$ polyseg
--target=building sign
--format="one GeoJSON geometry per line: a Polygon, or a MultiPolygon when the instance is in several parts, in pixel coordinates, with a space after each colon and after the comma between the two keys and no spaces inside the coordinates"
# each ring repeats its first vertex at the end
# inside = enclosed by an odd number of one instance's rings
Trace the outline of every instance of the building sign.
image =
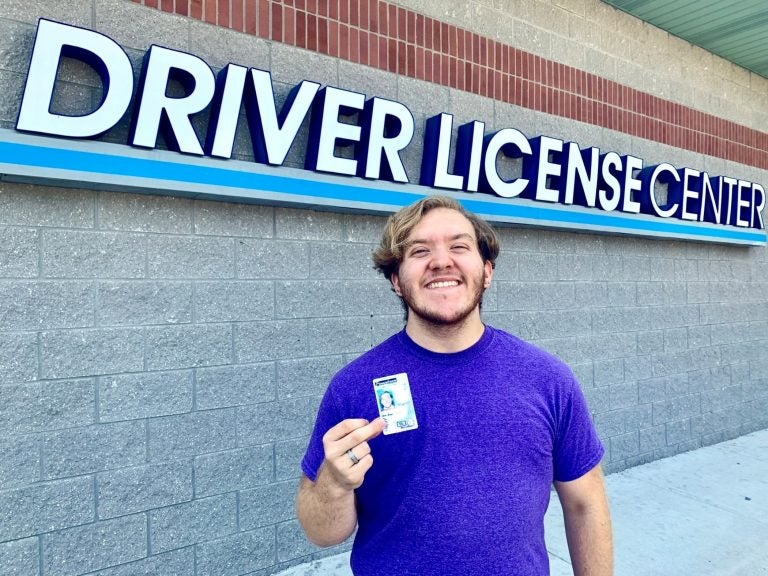
{"type": "Polygon", "coordinates": [[[98,32],[40,19],[16,128],[0,132],[0,169],[6,178],[52,180],[65,184],[210,198],[380,212],[391,212],[425,194],[445,191],[490,221],[746,244],[765,244],[766,236],[762,214],[767,199],[761,184],[666,163],[646,165],[642,159],[541,135],[531,139],[512,126],[490,133],[481,120],[454,127],[451,114],[440,114],[426,120],[419,182],[412,182],[400,155],[415,142],[415,119],[403,103],[306,81],[294,86],[284,104],[278,110],[270,72],[230,63],[216,75],[203,60],[194,55],[154,45],[146,53],[135,88],[132,63],[119,45],[98,32]],[[64,57],[79,59],[97,70],[103,85],[103,99],[93,111],[76,117],[50,112],[60,61],[64,57]],[[255,162],[232,160],[239,114],[244,108],[255,162]],[[124,120],[133,103],[127,146],[94,140],[124,120]],[[284,166],[290,149],[305,149],[304,170],[284,166]],[[199,113],[209,116],[205,136],[199,136],[192,118],[199,113]],[[170,151],[155,149],[161,134],[170,151]],[[173,94],[170,86],[182,86],[183,94],[173,94]],[[301,143],[302,125],[310,126],[301,143]]]}

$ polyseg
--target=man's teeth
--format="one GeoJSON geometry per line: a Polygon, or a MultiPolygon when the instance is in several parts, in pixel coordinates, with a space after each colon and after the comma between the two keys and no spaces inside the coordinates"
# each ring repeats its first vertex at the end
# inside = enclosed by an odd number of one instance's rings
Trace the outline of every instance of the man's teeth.
{"type": "Polygon", "coordinates": [[[458,281],[443,281],[441,282],[434,282],[429,284],[428,287],[431,288],[438,288],[456,286],[458,285],[458,281]]]}

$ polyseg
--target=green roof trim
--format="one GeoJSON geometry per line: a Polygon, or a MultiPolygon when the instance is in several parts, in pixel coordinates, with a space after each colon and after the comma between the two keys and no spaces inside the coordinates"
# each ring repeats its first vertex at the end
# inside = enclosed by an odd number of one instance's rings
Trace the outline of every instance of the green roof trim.
{"type": "Polygon", "coordinates": [[[604,2],[753,72],[768,79],[768,2],[761,0],[604,0],[604,2]]]}

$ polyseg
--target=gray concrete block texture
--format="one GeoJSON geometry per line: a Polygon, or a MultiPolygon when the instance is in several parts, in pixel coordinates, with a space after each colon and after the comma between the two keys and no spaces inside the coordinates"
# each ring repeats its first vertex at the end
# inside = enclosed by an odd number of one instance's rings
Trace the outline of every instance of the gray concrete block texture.
{"type": "MultiPolygon", "coordinates": [[[[299,466],[324,388],[337,369],[402,326],[401,306],[368,260],[385,220],[380,217],[2,182],[0,193],[0,574],[17,576],[262,575],[325,554],[304,540],[293,509],[299,466]]],[[[495,283],[484,302],[485,321],[535,342],[571,363],[580,380],[607,451],[603,466],[612,472],[768,427],[768,250],[751,248],[505,227],[495,283]]],[[[489,129],[515,127],[619,151],[767,183],[768,173],[618,134],[253,38],[147,8],[127,0],[45,1],[9,0],[0,4],[0,127],[13,128],[39,16],[95,29],[121,42],[136,64],[151,43],[194,52],[216,69],[229,62],[272,69],[278,101],[283,102],[294,81],[308,79],[406,103],[416,116],[417,138],[403,157],[410,179],[417,180],[424,118],[442,112],[486,122],[489,129]]],[[[647,91],[654,88],[680,103],[756,127],[768,126],[768,81],[727,66],[676,39],[659,34],[599,2],[532,2],[511,14],[497,2],[459,2],[453,17],[439,3],[401,0],[398,4],[647,91]],[[683,81],[674,71],[703,68],[683,81]],[[711,87],[731,85],[728,96],[711,87]]],[[[69,62],[60,69],[62,88],[55,104],[71,114],[98,95],[98,78],[84,66],[69,62]]],[[[124,143],[127,121],[103,138],[124,143]]],[[[292,149],[288,162],[299,166],[305,150],[292,149]]]]}

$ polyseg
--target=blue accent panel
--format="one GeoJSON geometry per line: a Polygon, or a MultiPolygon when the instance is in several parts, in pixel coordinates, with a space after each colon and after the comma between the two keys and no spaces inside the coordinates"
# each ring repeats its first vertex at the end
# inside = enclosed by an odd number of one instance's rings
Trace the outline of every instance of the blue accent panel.
{"type": "MultiPolygon", "coordinates": [[[[500,153],[506,157],[513,159],[526,157],[518,147],[511,143],[506,143],[500,149],[500,153]]],[[[495,192],[488,181],[485,169],[483,164],[481,164],[479,187],[479,192],[495,194],[495,192]]],[[[484,136],[483,141],[482,161],[484,164],[488,151],[489,143],[499,131],[484,136]]],[[[530,157],[527,160],[524,158],[522,162],[524,167],[527,162],[531,162],[530,157]]],[[[530,190],[531,184],[530,181],[526,187],[526,192],[530,190]]],[[[498,166],[498,157],[494,161],[494,165],[498,166]]],[[[520,178],[525,178],[525,174],[521,174],[520,178]]],[[[507,181],[508,183],[516,179],[512,179],[507,181]]]]}
{"type": "MultiPolygon", "coordinates": [[[[310,170],[317,171],[317,155],[320,141],[325,104],[325,100],[327,96],[327,87],[323,87],[318,92],[312,107],[307,148],[307,152],[305,160],[305,168],[310,170]]],[[[359,109],[342,105],[339,108],[339,115],[350,117],[357,115],[361,112],[359,109]]],[[[358,146],[358,142],[354,140],[349,140],[338,137],[335,140],[336,147],[358,146]]]]}
{"type": "Polygon", "coordinates": [[[317,170],[318,153],[321,134],[323,115],[327,93],[326,86],[317,91],[312,107],[310,118],[309,130],[305,160],[305,168],[309,170],[317,170]]]}
{"type": "MultiPolygon", "coordinates": [[[[190,95],[194,90],[196,85],[196,81],[193,75],[181,68],[171,67],[169,71],[168,78],[166,84],[166,92],[169,84],[173,81],[178,82],[182,87],[186,96],[190,95]]],[[[180,147],[170,121],[164,109],[160,121],[160,130],[169,149],[175,151],[180,152],[180,147]]],[[[194,131],[194,123],[191,119],[200,114],[204,113],[205,109],[203,111],[190,117],[190,122],[194,131]]],[[[195,130],[198,141],[200,140],[199,136],[195,130]]]]}
{"type": "Polygon", "coordinates": [[[728,178],[726,182],[725,178],[722,181],[722,185],[724,192],[722,202],[723,209],[722,222],[724,224],[734,224],[736,221],[736,208],[738,197],[738,180],[733,178],[728,178]]]}
{"type": "MultiPolygon", "coordinates": [[[[102,106],[109,91],[110,83],[110,76],[106,64],[102,59],[92,52],[77,46],[63,44],[61,49],[61,53],[58,58],[65,57],[75,59],[84,63],[90,66],[96,71],[100,78],[102,85],[102,93],[100,103],[93,109],[96,110],[102,106]]],[[[44,18],[40,18],[35,34],[35,42],[33,45],[37,43],[37,37],[40,32],[39,22],[45,21],[57,24],[64,24],[60,22],[44,18]]],[[[69,24],[64,25],[85,30],[89,32],[97,33],[85,28],[76,27],[69,24]]],[[[23,94],[25,93],[29,76],[27,75],[25,79],[23,94]]],[[[96,139],[107,131],[94,135],[89,139],[96,139]]],[[[102,36],[110,40],[110,38],[102,34],[96,33],[102,36]]],[[[27,68],[28,70],[31,63],[31,56],[27,68]]],[[[125,51],[120,45],[118,47],[125,53],[125,51]]],[[[18,126],[18,116],[15,124],[18,126]]],[[[49,100],[49,113],[51,103],[49,100]]],[[[61,63],[59,59],[59,67],[61,63]]]]}
{"type": "MultiPolygon", "coordinates": [[[[715,224],[719,224],[716,212],[712,203],[709,192],[704,189],[702,191],[702,202],[704,202],[704,221],[715,224]]],[[[721,179],[716,177],[715,178],[709,177],[709,183],[712,189],[712,195],[716,201],[720,198],[720,212],[722,218],[723,210],[723,205],[721,191],[721,179]]]]}
{"type": "MultiPolygon", "coordinates": [[[[109,90],[110,82],[110,76],[106,65],[101,58],[92,52],[77,46],[62,45],[61,56],[74,59],[86,64],[93,68],[99,76],[102,83],[102,94],[100,102],[94,109],[98,109],[103,103],[109,90]]],[[[91,137],[96,139],[100,134],[91,137]]]]}
{"type": "MultiPolygon", "coordinates": [[[[590,173],[593,162],[597,165],[596,176],[599,188],[600,170],[600,158],[599,149],[594,147],[591,147],[578,150],[587,173],[590,173]]],[[[567,186],[567,176],[569,168],[570,159],[569,148],[570,144],[564,144],[562,156],[563,160],[561,176],[558,180],[559,199],[564,199],[567,186]]],[[[573,185],[573,204],[586,207],[590,207],[585,192],[585,188],[577,170],[573,185]]],[[[593,207],[598,205],[597,192],[593,207]]]]}
{"type": "Polygon", "coordinates": [[[150,56],[154,46],[153,44],[145,53],[142,59],[142,65],[136,92],[135,100],[129,127],[129,136],[128,140],[129,144],[135,146],[133,143],[137,126],[138,118],[144,92],[147,70],[150,56]]]}
{"type": "MultiPolygon", "coordinates": [[[[146,72],[154,50],[161,47],[152,45],[143,58],[142,72],[133,117],[131,122],[130,137],[130,142],[133,142],[138,114],[143,102],[146,72]]],[[[187,71],[176,67],[170,67],[166,81],[166,92],[171,81],[175,81],[181,84],[186,96],[190,94],[195,90],[196,81],[193,75],[187,71]]],[[[158,131],[163,137],[169,149],[177,152],[181,152],[179,144],[169,118],[164,108],[161,113],[158,131]]],[[[190,121],[199,142],[199,136],[194,128],[193,117],[204,113],[205,109],[199,113],[191,116],[190,121]]],[[[166,50],[182,53],[174,49],[162,48],[166,50]]]]}
{"type": "MultiPolygon", "coordinates": [[[[314,174],[304,178],[244,172],[226,168],[226,161],[222,161],[222,168],[166,161],[6,142],[0,142],[0,162],[44,169],[71,171],[73,181],[79,180],[78,173],[101,174],[111,177],[145,178],[185,185],[211,186],[211,196],[220,188],[261,190],[296,197],[298,201],[304,201],[308,196],[339,203],[339,208],[350,202],[371,206],[381,211],[382,207],[395,209],[407,205],[433,191],[427,190],[423,193],[402,189],[357,186],[351,178],[348,185],[316,179],[314,174]]],[[[654,235],[680,235],[685,237],[753,244],[766,243],[765,231],[752,231],[730,227],[710,228],[662,219],[651,220],[617,216],[612,213],[575,211],[553,208],[549,205],[545,208],[508,202],[486,201],[474,197],[460,200],[465,207],[493,221],[517,220],[554,225],[559,224],[582,230],[592,228],[608,231],[624,231],[654,235]]]]}
{"type": "MultiPolygon", "coordinates": [[[[266,138],[261,120],[261,116],[256,95],[252,74],[249,69],[245,83],[245,101],[246,115],[249,127],[255,161],[265,164],[269,164],[266,143],[266,138]]],[[[298,93],[306,81],[303,81],[292,88],[288,94],[281,109],[276,115],[278,128],[282,129],[285,121],[292,108],[298,93]]],[[[276,111],[277,104],[274,98],[274,89],[272,105],[276,111]]],[[[270,78],[270,85],[272,85],[271,72],[266,71],[270,78]]],[[[315,155],[317,149],[315,146],[315,155]]]]}
{"type": "MultiPolygon", "coordinates": [[[[683,202],[684,168],[680,168],[677,170],[680,181],[679,185],[673,188],[679,188],[679,192],[675,189],[675,193],[680,195],[676,198],[680,203],[674,214],[674,217],[678,218],[682,218],[683,210],[683,202]]],[[[686,211],[690,214],[692,213],[697,215],[697,220],[701,207],[701,194],[697,199],[691,197],[686,206],[686,211]]],[[[700,176],[689,178],[689,188],[693,190],[700,190],[702,177],[700,172],[700,176]]]]}
{"type": "Polygon", "coordinates": [[[679,219],[682,213],[683,185],[682,179],[679,170],[677,175],[680,177],[680,181],[672,180],[668,186],[668,201],[666,205],[671,208],[674,203],[678,204],[672,216],[679,219]]]}
{"type": "Polygon", "coordinates": [[[463,176],[463,187],[464,191],[468,188],[470,168],[472,157],[472,145],[475,122],[471,122],[461,125],[458,129],[457,141],[455,153],[454,169],[454,173],[463,176]]]}
{"type": "MultiPolygon", "coordinates": [[[[357,151],[354,157],[358,160],[357,169],[357,175],[361,177],[365,176],[366,165],[369,149],[369,144],[371,132],[371,122],[374,104],[376,100],[383,100],[375,97],[366,101],[363,111],[360,114],[361,136],[360,142],[356,143],[357,151]]],[[[396,116],[388,113],[384,122],[384,138],[389,139],[395,138],[402,132],[403,126],[401,120],[396,116]]],[[[394,178],[390,163],[386,155],[382,151],[380,161],[380,170],[377,179],[393,182],[394,178]]]]}
{"type": "MultiPolygon", "coordinates": [[[[246,76],[244,91],[245,110],[247,119],[254,158],[256,161],[264,164],[268,163],[268,157],[265,140],[255,88],[253,82],[253,76],[251,71],[249,70],[246,76]]],[[[289,103],[292,103],[298,86],[294,86],[289,95],[288,100],[284,105],[283,110],[290,109],[289,103]]],[[[277,105],[274,99],[274,89],[272,104],[276,110],[277,105]]],[[[270,78],[270,85],[272,85],[271,78],[271,73],[267,72],[270,78]]]]}
{"type": "Polygon", "coordinates": [[[610,151],[600,155],[600,171],[598,181],[598,194],[597,207],[605,211],[605,209],[600,201],[600,190],[606,190],[605,194],[612,202],[618,194],[619,198],[618,202],[620,205],[622,189],[622,182],[619,178],[623,178],[621,159],[616,153],[610,151]],[[618,161],[618,166],[612,162],[608,167],[606,160],[609,155],[618,161]]]}
{"type": "MultiPolygon", "coordinates": [[[[480,176],[478,186],[478,192],[491,194],[495,194],[495,193],[488,180],[485,168],[485,160],[487,153],[488,146],[490,141],[496,133],[496,132],[490,134],[486,134],[483,138],[482,153],[480,176]]],[[[496,168],[498,158],[494,159],[494,165],[496,168]]],[[[509,157],[516,157],[509,154],[504,152],[509,157]]],[[[504,151],[505,146],[500,150],[504,151]]],[[[513,148],[510,145],[509,148],[513,148]]],[[[517,157],[521,155],[519,153],[517,157]]]]}
{"type": "Polygon", "coordinates": [[[205,155],[211,155],[219,121],[225,84],[231,66],[226,66],[220,70],[216,77],[216,86],[213,99],[210,105],[210,117],[204,149],[205,155]]]}
{"type": "MultiPolygon", "coordinates": [[[[371,98],[366,101],[360,117],[361,133],[361,137],[355,156],[357,160],[357,175],[364,178],[368,155],[371,132],[371,121],[376,98],[371,98]]],[[[392,181],[392,175],[387,162],[385,167],[382,162],[380,165],[380,173],[379,177],[387,180],[392,181]]]]}
{"type": "Polygon", "coordinates": [[[428,118],[425,123],[425,130],[422,160],[420,175],[420,185],[431,187],[435,186],[437,156],[438,152],[441,121],[441,114],[428,118]]]}
{"type": "Polygon", "coordinates": [[[753,209],[751,204],[752,188],[752,183],[750,182],[740,180],[738,184],[745,183],[750,185],[746,187],[737,186],[737,193],[734,204],[734,218],[732,221],[734,224],[740,220],[747,223],[750,221],[753,209]],[[739,201],[742,196],[742,191],[746,192],[745,198],[749,200],[746,206],[740,206],[739,201]]]}
{"type": "MultiPolygon", "coordinates": [[[[519,197],[534,199],[536,195],[536,191],[540,177],[539,168],[542,144],[541,143],[543,136],[539,136],[529,140],[532,151],[531,157],[524,158],[522,174],[523,178],[529,180],[529,184],[519,197]]],[[[561,177],[554,177],[552,182],[546,183],[548,188],[560,191],[559,196],[559,202],[563,197],[560,181],[565,179],[564,172],[561,171],[561,177]]],[[[552,162],[556,164],[562,165],[561,159],[563,152],[552,151],[552,162]]]]}
{"type": "Polygon", "coordinates": [[[760,205],[764,205],[766,199],[765,196],[765,190],[761,187],[759,188],[754,188],[755,192],[755,201],[753,207],[753,212],[751,216],[754,220],[753,227],[760,230],[760,223],[762,219],[758,208],[760,205]]]}
{"type": "MultiPolygon", "coordinates": [[[[640,172],[638,178],[642,183],[642,193],[640,199],[641,213],[656,216],[657,214],[651,199],[651,195],[654,195],[654,191],[651,187],[651,178],[658,165],[651,165],[643,168],[640,172]]],[[[657,177],[656,182],[667,185],[667,201],[658,207],[662,210],[666,210],[670,208],[675,204],[679,204],[676,213],[680,212],[680,205],[682,198],[682,184],[673,178],[669,171],[665,170],[657,177]]]]}
{"type": "MultiPolygon", "coordinates": [[[[288,94],[281,109],[277,115],[278,127],[282,130],[283,125],[293,106],[295,100],[302,87],[308,82],[304,80],[291,89],[288,94]]],[[[271,81],[271,71],[270,74],[270,83],[271,81]]]]}

